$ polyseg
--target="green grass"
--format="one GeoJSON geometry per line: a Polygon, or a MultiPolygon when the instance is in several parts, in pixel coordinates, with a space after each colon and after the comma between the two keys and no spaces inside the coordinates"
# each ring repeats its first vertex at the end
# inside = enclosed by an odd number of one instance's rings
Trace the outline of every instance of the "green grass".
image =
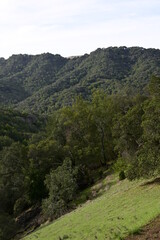
{"type": "Polygon", "coordinates": [[[160,185],[156,184],[142,185],[143,181],[138,181],[130,182],[127,180],[115,183],[115,178],[113,179],[108,179],[108,181],[103,181],[103,192],[101,196],[94,200],[81,206],[74,211],[60,218],[47,226],[41,228],[35,232],[23,239],[32,240],[38,239],[43,240],[50,240],[71,239],[78,240],[82,239],[89,240],[95,239],[102,240],[106,239],[111,240],[117,239],[122,239],[129,234],[139,232],[140,228],[145,225],[155,217],[160,214],[160,185]],[[106,191],[104,187],[107,182],[114,183],[110,185],[110,188],[106,188],[106,191]]]}

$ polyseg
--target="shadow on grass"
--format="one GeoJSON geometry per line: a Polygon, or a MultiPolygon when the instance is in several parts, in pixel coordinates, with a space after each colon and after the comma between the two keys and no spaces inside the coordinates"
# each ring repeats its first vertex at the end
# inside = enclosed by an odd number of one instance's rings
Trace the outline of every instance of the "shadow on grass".
{"type": "Polygon", "coordinates": [[[141,186],[146,186],[150,185],[155,184],[159,185],[160,183],[160,177],[158,177],[150,181],[144,182],[146,183],[141,184],[141,186]]]}
{"type": "Polygon", "coordinates": [[[132,239],[133,240],[135,236],[140,236],[144,233],[142,233],[142,229],[141,228],[137,228],[132,231],[130,232],[129,233],[127,237],[123,238],[123,240],[131,240],[132,239]]]}

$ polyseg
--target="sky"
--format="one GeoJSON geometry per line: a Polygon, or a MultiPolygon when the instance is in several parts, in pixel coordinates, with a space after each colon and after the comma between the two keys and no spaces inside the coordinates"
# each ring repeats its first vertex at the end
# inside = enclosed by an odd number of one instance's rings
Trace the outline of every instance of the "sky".
{"type": "Polygon", "coordinates": [[[80,55],[96,50],[98,48],[106,48],[112,46],[125,46],[129,47],[134,46],[138,46],[146,48],[160,48],[160,0],[0,0],[0,57],[4,57],[7,58],[13,54],[38,54],[48,52],[55,54],[59,54],[65,57],[80,55]]]}

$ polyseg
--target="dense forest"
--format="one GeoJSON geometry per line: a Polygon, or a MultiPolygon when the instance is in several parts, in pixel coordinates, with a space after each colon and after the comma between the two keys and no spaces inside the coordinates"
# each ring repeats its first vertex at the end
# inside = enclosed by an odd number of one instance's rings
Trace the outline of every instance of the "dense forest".
{"type": "Polygon", "coordinates": [[[23,211],[38,203],[41,208],[44,219],[55,219],[72,209],[72,202],[79,192],[92,184],[97,177],[102,177],[104,169],[118,172],[120,179],[127,178],[131,180],[138,178],[154,176],[158,175],[160,171],[160,66],[160,50],[122,47],[118,48],[98,49],[89,55],[68,59],[63,58],[58,55],[44,54],[37,56],[20,55],[11,57],[7,60],[0,59],[0,101],[1,105],[0,112],[0,239],[10,239],[23,227],[15,221],[23,211]]]}
{"type": "Polygon", "coordinates": [[[48,53],[34,56],[30,55],[14,55],[6,60],[2,58],[0,60],[0,101],[1,105],[10,105],[16,109],[41,113],[50,113],[54,110],[64,105],[72,104],[76,95],[81,95],[87,99],[95,88],[103,88],[109,94],[114,94],[118,92],[124,95],[139,93],[143,93],[151,75],[160,76],[160,50],[152,49],[146,49],[138,47],[127,48],[125,47],[111,47],[106,49],[98,49],[92,53],[77,57],[69,58],[65,58],[59,55],[54,55],[48,53]]]}

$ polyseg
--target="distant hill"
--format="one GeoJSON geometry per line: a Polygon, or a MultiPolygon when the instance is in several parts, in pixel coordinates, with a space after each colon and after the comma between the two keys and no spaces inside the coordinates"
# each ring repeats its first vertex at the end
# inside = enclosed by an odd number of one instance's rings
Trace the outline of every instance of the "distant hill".
{"type": "Polygon", "coordinates": [[[80,56],[68,58],[65,58],[59,55],[54,55],[49,53],[37,55],[14,55],[6,60],[0,57],[0,104],[7,106],[9,105],[20,110],[30,111],[42,113],[50,112],[54,109],[66,104],[71,104],[75,96],[79,94],[85,97],[88,97],[93,89],[99,87],[103,88],[110,94],[119,92],[124,94],[141,93],[143,92],[152,74],[153,75],[160,76],[160,50],[154,49],[146,49],[138,47],[127,48],[125,47],[112,47],[104,49],[97,49],[96,51],[80,56]]]}

